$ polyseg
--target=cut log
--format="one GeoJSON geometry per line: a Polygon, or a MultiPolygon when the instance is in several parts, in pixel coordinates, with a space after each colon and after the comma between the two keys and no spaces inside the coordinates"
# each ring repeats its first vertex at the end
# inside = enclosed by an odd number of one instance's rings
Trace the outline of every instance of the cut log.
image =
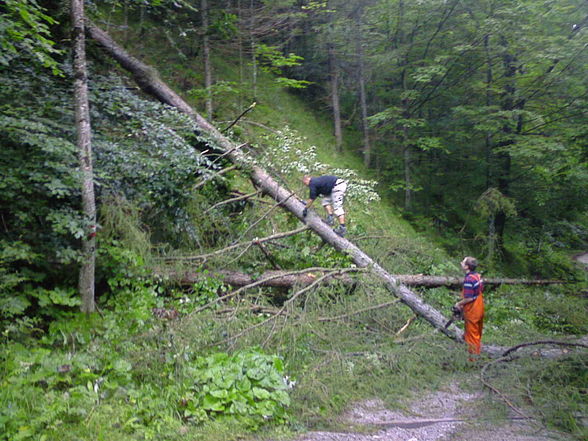
{"type": "MultiPolygon", "coordinates": [[[[230,152],[228,156],[236,165],[241,165],[250,172],[250,178],[255,186],[278,202],[283,207],[303,222],[326,242],[342,252],[348,254],[356,265],[361,268],[370,268],[373,274],[381,278],[388,290],[416,313],[445,335],[459,342],[464,342],[463,332],[455,326],[445,327],[448,318],[426,303],[406,286],[402,284],[391,274],[355,245],[346,239],[339,236],[312,211],[305,218],[302,214],[304,206],[294,193],[281,186],[262,168],[248,163],[240,149],[193,109],[155,74],[154,70],[130,55],[106,33],[93,24],[89,23],[86,29],[90,36],[127,70],[131,72],[141,88],[161,101],[191,116],[199,127],[202,135],[207,136],[212,144],[230,152]]],[[[499,354],[501,349],[487,345],[483,349],[490,354],[499,354]]]]}
{"type": "MultiPolygon", "coordinates": [[[[190,285],[206,277],[214,277],[229,285],[236,287],[245,286],[259,280],[270,279],[260,286],[273,287],[291,287],[295,285],[302,286],[308,285],[314,281],[317,276],[312,274],[294,275],[286,271],[267,271],[257,277],[253,277],[243,272],[226,270],[203,273],[187,271],[181,273],[160,270],[157,275],[166,277],[183,285],[190,285]],[[280,273],[285,275],[279,278],[280,273]]],[[[431,288],[441,287],[460,288],[463,283],[463,277],[430,276],[422,275],[392,275],[398,282],[408,286],[414,286],[431,288]]],[[[535,280],[500,278],[483,278],[484,285],[540,285],[561,284],[565,282],[557,280],[535,280]]],[[[352,277],[345,275],[327,279],[331,281],[336,280],[345,284],[351,284],[356,283],[352,277]]]]}

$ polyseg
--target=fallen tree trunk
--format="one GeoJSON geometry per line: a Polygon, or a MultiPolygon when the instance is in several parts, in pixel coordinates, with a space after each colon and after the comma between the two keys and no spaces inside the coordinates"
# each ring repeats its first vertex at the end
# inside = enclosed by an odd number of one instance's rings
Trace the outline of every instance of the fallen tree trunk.
{"type": "MultiPolygon", "coordinates": [[[[179,273],[174,271],[167,272],[161,269],[156,275],[165,276],[182,285],[190,285],[206,277],[214,277],[229,285],[236,287],[244,286],[259,280],[272,278],[260,286],[275,287],[291,287],[295,285],[304,286],[313,282],[317,276],[312,274],[294,275],[286,271],[267,271],[256,278],[243,272],[227,270],[208,272],[206,274],[188,271],[179,273]],[[279,278],[280,273],[285,275],[279,278]]],[[[437,287],[443,287],[459,288],[463,283],[463,278],[457,277],[414,275],[392,275],[398,282],[408,286],[417,286],[430,288],[437,287]]],[[[564,283],[557,280],[534,280],[499,278],[483,278],[484,286],[505,284],[514,285],[547,285],[564,283]]],[[[345,284],[352,284],[356,282],[350,276],[328,279],[329,281],[336,280],[345,284]]]]}
{"type": "MultiPolygon", "coordinates": [[[[361,268],[368,268],[383,281],[389,291],[396,296],[416,313],[445,335],[460,342],[464,341],[463,332],[455,326],[444,328],[448,318],[426,303],[406,286],[402,284],[364,252],[345,238],[340,237],[312,210],[305,219],[302,214],[304,206],[294,193],[281,186],[262,168],[248,163],[244,155],[233,142],[224,136],[213,126],[194,110],[156,75],[153,69],[131,56],[106,33],[89,22],[86,31],[98,43],[116,60],[126,69],[130,71],[141,88],[161,101],[176,108],[192,117],[201,130],[201,134],[209,138],[211,143],[225,150],[232,161],[250,172],[250,178],[255,186],[273,198],[284,208],[297,217],[325,241],[340,251],[348,254],[356,265],[361,268]]],[[[501,349],[486,345],[484,349],[487,353],[498,354],[501,349]]]]}
{"type": "MultiPolygon", "coordinates": [[[[267,271],[257,277],[252,276],[243,272],[227,270],[221,270],[204,273],[192,272],[157,271],[156,275],[165,277],[182,285],[191,285],[208,277],[213,277],[232,287],[241,287],[250,285],[261,280],[260,286],[290,288],[294,286],[308,286],[325,273],[321,271],[304,274],[294,274],[291,272],[281,270],[267,271]]],[[[345,274],[341,275],[334,274],[325,279],[326,283],[337,281],[341,282],[347,285],[351,285],[355,282],[351,277],[345,274]]]]}

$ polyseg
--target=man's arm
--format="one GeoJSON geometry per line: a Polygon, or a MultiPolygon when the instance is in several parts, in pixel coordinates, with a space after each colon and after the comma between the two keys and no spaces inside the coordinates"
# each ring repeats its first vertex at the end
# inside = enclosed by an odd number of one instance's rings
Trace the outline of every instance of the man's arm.
{"type": "Polygon", "coordinates": [[[471,297],[469,298],[465,298],[456,303],[455,306],[456,307],[461,310],[463,310],[463,307],[467,304],[472,302],[477,299],[475,298],[477,297],[471,297]]]}
{"type": "Polygon", "coordinates": [[[307,199],[309,200],[305,201],[305,208],[304,208],[302,213],[303,217],[306,217],[308,212],[308,210],[314,201],[314,199],[307,199]]]}

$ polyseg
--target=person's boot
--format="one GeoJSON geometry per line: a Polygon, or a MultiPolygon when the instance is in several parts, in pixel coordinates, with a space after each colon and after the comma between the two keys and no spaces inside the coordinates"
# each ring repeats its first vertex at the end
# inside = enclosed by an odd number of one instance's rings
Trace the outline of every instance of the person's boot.
{"type": "Polygon", "coordinates": [[[330,214],[329,213],[325,220],[326,222],[329,226],[333,226],[334,224],[334,215],[330,214]]]}
{"type": "Polygon", "coordinates": [[[347,231],[345,225],[338,225],[333,231],[341,237],[344,237],[347,231]]]}

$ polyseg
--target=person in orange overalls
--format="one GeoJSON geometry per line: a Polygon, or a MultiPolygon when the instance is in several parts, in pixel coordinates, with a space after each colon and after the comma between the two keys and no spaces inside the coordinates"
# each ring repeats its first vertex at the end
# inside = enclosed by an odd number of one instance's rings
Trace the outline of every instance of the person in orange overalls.
{"type": "MultiPolygon", "coordinates": [[[[480,354],[481,348],[481,342],[483,327],[484,310],[483,289],[483,282],[479,273],[475,271],[478,265],[477,260],[473,257],[465,257],[461,263],[462,268],[466,274],[463,282],[462,299],[454,305],[455,307],[462,311],[465,324],[465,334],[464,338],[470,354],[480,354]]],[[[471,355],[470,361],[474,361],[471,355]]]]}

